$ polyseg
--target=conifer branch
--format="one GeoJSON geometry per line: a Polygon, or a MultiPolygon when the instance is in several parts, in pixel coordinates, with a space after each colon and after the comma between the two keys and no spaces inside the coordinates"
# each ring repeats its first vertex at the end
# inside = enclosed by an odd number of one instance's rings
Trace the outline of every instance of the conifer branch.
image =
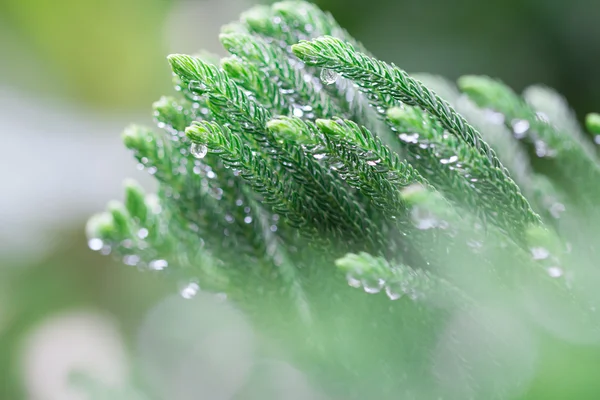
{"type": "Polygon", "coordinates": [[[294,45],[292,49],[296,55],[309,65],[318,66],[331,69],[353,80],[367,92],[379,92],[385,96],[389,96],[408,105],[418,106],[436,117],[445,128],[468,144],[474,147],[490,160],[494,168],[503,169],[494,152],[482,139],[478,132],[446,102],[418,81],[412,78],[404,71],[358,52],[350,45],[338,39],[331,37],[323,37],[310,42],[304,41],[294,45]]]}
{"type": "Polygon", "coordinates": [[[539,222],[539,218],[531,209],[526,199],[518,192],[513,191],[515,185],[507,185],[505,181],[498,181],[492,172],[493,168],[488,159],[471,147],[444,132],[444,129],[420,109],[407,107],[403,109],[393,108],[388,110],[388,120],[400,134],[399,136],[410,156],[410,160],[427,179],[455,204],[469,207],[483,221],[491,221],[506,231],[520,235],[529,224],[539,222]]]}
{"type": "Polygon", "coordinates": [[[536,111],[510,89],[500,82],[486,77],[466,76],[459,79],[459,87],[481,107],[491,108],[505,115],[505,123],[512,129],[516,136],[525,140],[534,147],[538,157],[549,158],[562,165],[569,165],[569,168],[561,168],[563,183],[568,184],[572,181],[573,187],[584,199],[589,193],[587,182],[594,182],[600,180],[600,166],[594,155],[584,147],[571,135],[560,131],[547,120],[539,116],[536,111]]]}
{"type": "Polygon", "coordinates": [[[249,92],[255,93],[257,100],[263,107],[271,109],[275,115],[288,115],[294,111],[290,102],[280,91],[278,85],[269,77],[260,71],[256,65],[245,61],[237,57],[228,57],[221,60],[221,66],[225,71],[236,83],[249,92]]]}
{"type": "Polygon", "coordinates": [[[227,51],[254,64],[263,71],[263,79],[268,76],[276,81],[281,95],[285,95],[292,104],[291,116],[303,116],[309,119],[314,119],[316,115],[324,117],[331,117],[335,115],[342,115],[342,110],[332,102],[327,93],[321,90],[312,79],[310,75],[305,74],[297,65],[292,64],[292,60],[289,55],[279,48],[271,45],[259,37],[239,34],[220,34],[220,40],[227,51]]]}
{"type": "MultiPolygon", "coordinates": [[[[446,395],[424,371],[429,371],[432,349],[446,333],[447,324],[464,315],[471,321],[473,310],[492,303],[553,333],[580,330],[596,340],[600,327],[590,310],[598,298],[584,283],[591,278],[597,251],[590,239],[596,236],[598,212],[593,206],[598,193],[597,151],[584,136],[565,100],[546,87],[529,88],[521,98],[497,82],[467,76],[458,83],[471,97],[459,93],[454,83],[429,75],[411,76],[394,65],[375,59],[325,12],[302,0],[257,6],[222,29],[221,42],[231,55],[223,59],[207,54],[169,56],[176,96],[160,98],[152,107],[158,131],[133,125],[124,132],[124,141],[140,165],[158,181],[157,195],[146,195],[136,183],[126,182],[124,203],[110,202],[106,211],[90,219],[87,229],[90,247],[143,270],[162,271],[166,278],[194,282],[204,290],[221,292],[249,317],[258,333],[269,340],[267,351],[279,350],[302,368],[320,366],[314,377],[326,383],[373,379],[373,386],[351,393],[335,388],[334,397],[372,398],[374,389],[396,395],[405,383],[427,375],[418,386],[433,386],[420,397],[435,398],[446,395]],[[543,160],[531,159],[528,150],[545,151],[543,160]],[[365,338],[379,338],[365,349],[365,338]],[[565,193],[572,194],[571,202],[564,201],[565,193]],[[361,287],[367,294],[347,287],[361,287]]],[[[586,120],[589,133],[600,136],[600,116],[592,113],[586,120]]]]}
{"type": "Polygon", "coordinates": [[[362,252],[357,254],[350,253],[336,260],[336,266],[345,273],[349,284],[355,287],[361,287],[368,293],[379,292],[383,287],[386,294],[390,300],[397,300],[406,297],[413,301],[431,300],[432,297],[443,297],[443,302],[438,299],[437,304],[446,307],[466,306],[474,301],[469,298],[459,289],[446,280],[434,275],[425,269],[415,269],[400,263],[391,263],[381,257],[375,257],[367,253],[362,252]]]}

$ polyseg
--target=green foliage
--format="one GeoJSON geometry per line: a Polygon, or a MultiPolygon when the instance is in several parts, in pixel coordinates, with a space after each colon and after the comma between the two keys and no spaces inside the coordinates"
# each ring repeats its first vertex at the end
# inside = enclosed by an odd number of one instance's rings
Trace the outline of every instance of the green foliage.
{"type": "MultiPolygon", "coordinates": [[[[594,148],[563,99],[546,87],[531,87],[522,98],[495,80],[469,76],[458,80],[465,97],[448,81],[424,75],[418,80],[397,67],[374,58],[323,12],[306,2],[285,2],[254,8],[223,29],[220,40],[231,55],[219,61],[185,55],[168,56],[179,98],[163,97],[153,105],[158,131],[132,126],[125,131],[124,140],[142,166],[159,181],[158,195],[145,195],[135,183],[127,182],[124,204],[110,202],[107,212],[91,218],[87,229],[91,248],[123,258],[124,263],[198,282],[204,290],[225,292],[276,344],[272,346],[301,366],[324,391],[342,398],[408,398],[511,398],[525,393],[531,380],[503,379],[503,374],[519,366],[520,354],[502,348],[492,316],[530,335],[541,329],[570,343],[596,343],[600,323],[593,312],[600,299],[585,280],[597,277],[593,263],[597,250],[588,240],[597,230],[595,205],[600,169],[594,148]],[[470,328],[456,333],[461,341],[471,328],[482,330],[477,352],[492,351],[491,361],[481,360],[453,342],[440,344],[457,317],[470,328]],[[443,368],[429,363],[434,348],[456,362],[443,368]],[[440,380],[441,375],[457,373],[456,381],[440,380]],[[477,364],[487,372],[468,373],[477,364]]],[[[600,135],[598,114],[587,117],[588,131],[600,135]]]]}

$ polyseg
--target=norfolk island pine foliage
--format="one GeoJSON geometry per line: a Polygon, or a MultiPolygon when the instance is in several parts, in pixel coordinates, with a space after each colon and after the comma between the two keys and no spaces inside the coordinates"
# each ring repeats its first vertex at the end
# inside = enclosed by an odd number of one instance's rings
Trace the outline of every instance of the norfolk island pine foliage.
{"type": "Polygon", "coordinates": [[[563,98],[549,87],[531,86],[520,96],[500,81],[482,76],[464,76],[455,83],[433,75],[410,75],[397,66],[377,59],[335,22],[332,16],[309,3],[292,1],[254,7],[223,28],[219,38],[229,56],[222,58],[207,54],[168,56],[176,92],[153,103],[156,128],[133,125],[124,130],[123,140],[144,169],[158,181],[157,193],[146,194],[133,180],[125,183],[125,202],[110,202],[106,212],[93,216],[86,227],[91,249],[123,259],[123,263],[183,284],[182,296],[191,297],[197,290],[218,294],[243,313],[267,344],[259,351],[298,367],[324,399],[507,399],[535,397],[535,379],[543,379],[545,353],[553,346],[588,346],[594,356],[589,364],[599,366],[600,319],[595,311],[600,301],[597,235],[599,230],[600,167],[594,140],[600,133],[600,115],[590,114],[582,128],[563,98]]]}

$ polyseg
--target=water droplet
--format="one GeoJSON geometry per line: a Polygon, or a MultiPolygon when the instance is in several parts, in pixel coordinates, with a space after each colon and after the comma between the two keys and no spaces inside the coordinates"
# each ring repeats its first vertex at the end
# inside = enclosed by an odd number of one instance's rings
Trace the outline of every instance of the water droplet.
{"type": "Polygon", "coordinates": [[[550,121],[550,120],[547,114],[541,111],[537,111],[539,112],[536,112],[536,117],[537,119],[546,123],[549,123],[550,121]]]}
{"type": "Polygon", "coordinates": [[[562,276],[564,272],[563,271],[560,267],[554,266],[553,267],[549,267],[547,270],[549,276],[553,278],[557,278],[562,276]]]}
{"type": "Polygon", "coordinates": [[[350,273],[347,273],[346,278],[349,286],[356,288],[360,287],[361,285],[361,281],[355,277],[354,277],[352,273],[348,272],[350,273]]]}
{"type": "Polygon", "coordinates": [[[556,150],[553,149],[549,147],[547,143],[539,139],[535,141],[535,151],[537,156],[541,158],[546,157],[554,157],[556,154],[556,150]]]}
{"type": "Polygon", "coordinates": [[[386,285],[385,290],[386,295],[387,295],[390,300],[396,300],[400,298],[404,293],[401,285],[397,282],[393,282],[386,285]]]}
{"type": "Polygon", "coordinates": [[[514,132],[516,138],[520,139],[524,137],[525,137],[527,131],[529,130],[530,126],[529,122],[526,120],[514,120],[512,123],[513,132],[514,132]]]}
{"type": "Polygon", "coordinates": [[[98,238],[93,238],[88,241],[88,246],[91,250],[95,251],[99,251],[103,248],[104,244],[102,240],[98,238]]]}
{"type": "Polygon", "coordinates": [[[152,167],[149,167],[147,171],[150,175],[154,175],[157,171],[157,168],[154,166],[150,166],[152,167]]]}
{"type": "Polygon", "coordinates": [[[162,259],[156,259],[158,260],[154,260],[149,263],[149,268],[153,270],[161,270],[165,269],[168,265],[168,263],[166,260],[162,259]]]}
{"type": "Polygon", "coordinates": [[[561,213],[565,211],[566,207],[562,203],[558,202],[555,202],[549,209],[549,211],[553,217],[557,219],[560,218],[561,213]]]}
{"type": "Polygon", "coordinates": [[[185,286],[181,289],[180,294],[183,298],[188,299],[192,299],[198,292],[200,288],[197,282],[190,282],[185,286]]]}
{"type": "Polygon", "coordinates": [[[188,85],[188,90],[193,93],[201,93],[205,92],[207,88],[204,84],[199,81],[195,80],[191,80],[188,85]]]}
{"type": "Polygon", "coordinates": [[[491,123],[493,124],[500,125],[504,124],[504,122],[505,118],[503,114],[490,109],[486,109],[485,112],[486,119],[491,123]]]}
{"type": "Polygon", "coordinates": [[[278,228],[277,227],[276,225],[271,225],[270,227],[270,231],[272,232],[276,232],[278,228]]]}
{"type": "Polygon", "coordinates": [[[439,161],[443,164],[451,164],[457,161],[458,161],[458,157],[455,155],[453,156],[452,156],[447,159],[442,159],[439,161]]]}
{"type": "Polygon", "coordinates": [[[140,239],[144,239],[148,237],[149,233],[148,229],[145,228],[141,228],[137,233],[137,235],[140,239]]]}
{"type": "Polygon", "coordinates": [[[207,178],[212,179],[214,179],[216,176],[216,174],[211,170],[206,173],[207,178]]]}
{"type": "Polygon", "coordinates": [[[408,134],[404,133],[400,133],[402,134],[399,134],[399,139],[407,143],[411,143],[415,144],[418,143],[419,135],[418,133],[408,134]]]}
{"type": "Polygon", "coordinates": [[[304,115],[304,114],[303,110],[297,107],[294,107],[292,112],[293,116],[300,118],[304,115]]]}
{"type": "Polygon", "coordinates": [[[381,162],[381,160],[380,159],[377,159],[373,160],[368,160],[366,163],[371,166],[375,166],[381,162]]]}
{"type": "Polygon", "coordinates": [[[315,159],[319,160],[323,159],[326,155],[325,153],[317,153],[319,154],[314,154],[313,156],[315,159]]]}
{"type": "Polygon", "coordinates": [[[383,287],[385,283],[385,281],[384,280],[379,278],[375,279],[370,278],[366,278],[362,280],[362,285],[365,292],[371,294],[379,293],[383,287]]]}
{"type": "Polygon", "coordinates": [[[251,216],[246,216],[244,219],[244,223],[249,224],[251,223],[253,219],[252,218],[251,216]]]}
{"type": "Polygon", "coordinates": [[[123,259],[124,264],[132,266],[136,266],[139,262],[140,261],[140,257],[137,255],[126,255],[123,259]]]}
{"type": "Polygon", "coordinates": [[[207,146],[203,145],[204,144],[193,143],[190,148],[190,151],[192,155],[196,158],[201,159],[205,157],[208,151],[207,146]]]}
{"type": "Polygon", "coordinates": [[[229,223],[233,223],[234,219],[232,215],[228,214],[225,215],[225,220],[229,223]]]}
{"type": "Polygon", "coordinates": [[[329,69],[322,69],[320,74],[320,78],[322,82],[326,85],[330,85],[336,82],[338,75],[336,72],[329,69]]]}
{"type": "Polygon", "coordinates": [[[530,249],[532,256],[534,260],[542,260],[548,258],[550,255],[550,253],[546,248],[542,247],[534,247],[530,249]]]}
{"type": "Polygon", "coordinates": [[[106,245],[103,245],[100,251],[101,254],[104,255],[109,255],[111,252],[112,251],[112,247],[110,245],[104,244],[106,245]]]}
{"type": "Polygon", "coordinates": [[[412,219],[413,223],[417,229],[424,230],[432,229],[438,226],[439,222],[434,216],[418,207],[413,207],[411,214],[412,219]]]}

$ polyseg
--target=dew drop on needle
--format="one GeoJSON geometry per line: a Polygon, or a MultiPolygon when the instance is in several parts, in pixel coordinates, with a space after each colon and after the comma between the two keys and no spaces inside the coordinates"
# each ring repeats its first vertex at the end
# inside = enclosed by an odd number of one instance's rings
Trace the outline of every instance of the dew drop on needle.
{"type": "Polygon", "coordinates": [[[338,75],[336,72],[329,69],[322,69],[320,74],[320,78],[322,82],[326,85],[330,85],[336,82],[338,75]]]}
{"type": "Polygon", "coordinates": [[[195,143],[193,143],[190,148],[190,151],[192,155],[196,158],[197,158],[201,159],[205,157],[208,151],[207,146],[201,144],[195,143]]]}

